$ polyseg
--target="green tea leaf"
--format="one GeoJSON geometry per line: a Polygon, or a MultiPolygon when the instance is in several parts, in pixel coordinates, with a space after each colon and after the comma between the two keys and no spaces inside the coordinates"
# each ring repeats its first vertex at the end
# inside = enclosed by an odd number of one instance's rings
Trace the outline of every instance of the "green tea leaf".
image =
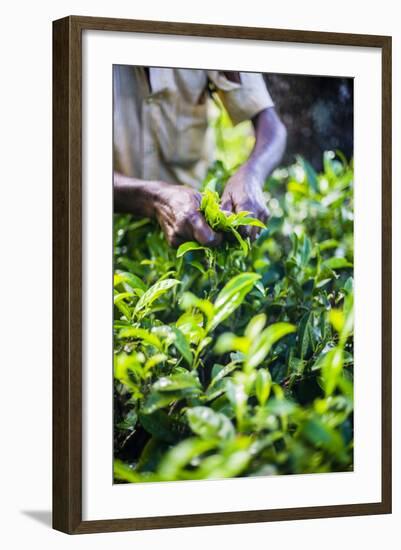
{"type": "Polygon", "coordinates": [[[243,373],[236,373],[236,376],[234,380],[227,380],[226,385],[226,394],[230,402],[234,408],[237,420],[238,428],[240,430],[242,429],[243,421],[245,414],[247,406],[248,394],[246,390],[245,384],[245,380],[243,376],[237,376],[243,373]]]}
{"type": "Polygon", "coordinates": [[[324,387],[326,395],[331,395],[334,391],[337,385],[340,376],[342,372],[343,364],[343,350],[337,347],[327,353],[322,364],[322,372],[324,387]]]}
{"type": "Polygon", "coordinates": [[[296,157],[298,162],[300,163],[303,168],[305,172],[306,180],[309,186],[313,191],[313,192],[317,193],[319,192],[317,175],[316,172],[310,163],[305,160],[305,159],[298,155],[296,157]]]}
{"type": "Polygon", "coordinates": [[[323,262],[323,266],[333,270],[354,267],[352,266],[354,265],[344,258],[338,257],[333,257],[323,262]]]}
{"type": "Polygon", "coordinates": [[[233,278],[227,283],[219,294],[214,304],[214,315],[207,325],[207,330],[208,332],[212,330],[233,313],[242,303],[247,295],[251,290],[258,279],[260,279],[260,275],[255,273],[242,273],[233,278]]]}
{"type": "Polygon", "coordinates": [[[266,358],[272,347],[276,342],[285,336],[295,331],[295,326],[288,323],[276,323],[264,329],[260,336],[252,344],[247,355],[246,364],[248,368],[252,369],[260,365],[264,360],[266,358]]]}
{"type": "Polygon", "coordinates": [[[214,313],[214,306],[209,300],[197,298],[193,293],[189,292],[185,292],[182,296],[180,302],[180,307],[185,310],[193,307],[198,309],[205,314],[206,318],[210,321],[213,317],[214,313]]]}
{"type": "Polygon", "coordinates": [[[178,350],[184,358],[190,367],[192,365],[193,355],[189,344],[184,334],[178,328],[173,326],[172,329],[174,333],[175,337],[174,344],[178,350]]]}
{"type": "Polygon", "coordinates": [[[231,232],[238,242],[241,247],[244,254],[248,254],[248,244],[240,235],[236,228],[242,226],[250,225],[265,228],[265,224],[256,218],[252,217],[249,212],[245,211],[236,213],[230,213],[228,214],[220,208],[220,199],[218,193],[208,187],[205,190],[202,197],[201,206],[201,211],[204,215],[207,222],[215,231],[231,232]]]}
{"type": "Polygon", "coordinates": [[[199,379],[192,373],[184,372],[186,373],[173,374],[169,376],[159,378],[159,380],[153,385],[153,389],[159,392],[168,392],[180,390],[185,389],[191,389],[198,390],[200,387],[199,379]]]}
{"type": "Polygon", "coordinates": [[[272,382],[270,372],[265,369],[259,369],[256,376],[255,387],[256,395],[260,405],[264,406],[269,397],[271,389],[272,382]]]}
{"type": "Polygon", "coordinates": [[[342,332],[344,325],[345,320],[343,311],[333,308],[329,313],[329,319],[334,328],[339,334],[342,332]]]}
{"type": "Polygon", "coordinates": [[[244,337],[239,337],[232,333],[223,333],[218,339],[216,343],[215,348],[216,353],[221,354],[226,353],[230,351],[239,351],[245,353],[248,351],[251,342],[248,338],[244,337]]]}
{"type": "Polygon", "coordinates": [[[312,313],[309,312],[302,316],[300,320],[298,332],[298,352],[301,359],[308,355],[308,354],[313,347],[313,329],[312,325],[313,319],[312,313]]]}
{"type": "Polygon", "coordinates": [[[169,290],[179,284],[181,284],[179,280],[169,278],[171,279],[165,279],[157,282],[144,293],[138,301],[135,307],[134,311],[134,315],[142,314],[145,309],[152,305],[152,303],[164,294],[169,290]]]}
{"type": "Polygon", "coordinates": [[[207,440],[198,438],[188,438],[174,447],[166,454],[161,463],[158,470],[158,473],[161,479],[169,480],[182,478],[183,469],[195,458],[215,448],[218,444],[218,440],[212,439],[207,440]]]}
{"type": "Polygon", "coordinates": [[[264,223],[258,219],[251,216],[249,216],[249,212],[244,211],[232,214],[228,217],[229,222],[233,227],[246,226],[255,226],[260,228],[265,229],[266,227],[264,223]]]}
{"type": "Polygon", "coordinates": [[[197,435],[204,439],[214,438],[223,439],[231,439],[234,437],[235,433],[234,427],[229,419],[224,414],[218,413],[207,407],[198,406],[187,410],[186,413],[191,430],[197,435]]]}
{"type": "Polygon", "coordinates": [[[301,246],[300,253],[301,251],[301,262],[304,267],[308,265],[311,255],[312,249],[312,245],[310,240],[308,237],[304,236],[301,246]]]}
{"type": "Polygon", "coordinates": [[[185,394],[181,392],[169,392],[161,393],[163,392],[152,391],[147,397],[142,407],[142,412],[147,415],[151,414],[158,410],[167,406],[185,397],[185,394]]]}
{"type": "Polygon", "coordinates": [[[252,318],[246,327],[244,335],[251,340],[255,340],[261,332],[266,324],[267,319],[266,315],[262,313],[253,317],[252,318]]]}
{"type": "Polygon", "coordinates": [[[308,439],[312,443],[317,446],[325,449],[330,452],[341,456],[343,453],[344,443],[339,433],[318,419],[309,419],[302,429],[302,435],[308,439]]]}
{"type": "Polygon", "coordinates": [[[146,286],[142,280],[138,276],[133,273],[124,271],[116,271],[114,275],[114,286],[118,286],[119,284],[124,283],[128,284],[132,289],[139,289],[142,291],[146,291],[146,286]]]}
{"type": "Polygon", "coordinates": [[[176,322],[176,326],[186,337],[190,343],[198,343],[199,339],[202,337],[204,332],[203,327],[203,317],[201,313],[197,313],[189,311],[187,311],[178,318],[176,322]]]}
{"type": "Polygon", "coordinates": [[[127,482],[132,483],[143,481],[141,475],[134,471],[132,468],[125,464],[120,460],[114,460],[114,477],[119,480],[127,482]]]}
{"type": "Polygon", "coordinates": [[[163,346],[162,347],[162,343],[158,337],[147,330],[142,328],[136,327],[130,326],[132,327],[123,328],[120,330],[119,335],[120,338],[129,338],[138,339],[161,350],[163,346]]]}
{"type": "Polygon", "coordinates": [[[176,254],[178,258],[183,256],[188,252],[196,250],[205,250],[205,247],[194,241],[188,241],[179,246],[179,247],[176,254]]]}
{"type": "Polygon", "coordinates": [[[161,410],[157,410],[151,414],[140,414],[140,420],[143,427],[146,431],[159,440],[168,442],[169,443],[175,443],[185,435],[186,435],[186,428],[184,424],[171,417],[165,412],[161,410]]]}
{"type": "Polygon", "coordinates": [[[238,367],[239,362],[237,361],[233,361],[224,366],[222,365],[214,365],[213,369],[212,370],[212,379],[209,386],[210,388],[216,386],[216,384],[226,376],[229,374],[238,367]]]}

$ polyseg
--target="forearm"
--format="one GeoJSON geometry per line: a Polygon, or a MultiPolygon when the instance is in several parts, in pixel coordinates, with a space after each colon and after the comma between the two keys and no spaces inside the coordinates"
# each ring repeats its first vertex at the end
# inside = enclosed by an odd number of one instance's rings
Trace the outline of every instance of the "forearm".
{"type": "Polygon", "coordinates": [[[243,165],[243,169],[251,171],[256,177],[260,181],[264,182],[281,160],[286,146],[286,131],[285,127],[278,116],[274,108],[268,108],[257,115],[252,121],[254,126],[255,134],[255,144],[251,154],[247,162],[243,165]]]}
{"type": "Polygon", "coordinates": [[[114,211],[117,213],[131,213],[138,216],[155,217],[155,198],[159,189],[159,182],[142,180],[125,176],[117,172],[114,172],[114,211]]]}
{"type": "MultiPolygon", "coordinates": [[[[249,158],[231,177],[225,187],[222,198],[222,208],[231,212],[247,211],[260,220],[265,223],[269,214],[263,194],[263,186],[266,179],[281,160],[285,148],[286,138],[286,131],[273,107],[263,111],[253,119],[256,139],[254,148],[249,158]]],[[[255,238],[257,231],[256,226],[243,229],[245,235],[255,238]]]]}

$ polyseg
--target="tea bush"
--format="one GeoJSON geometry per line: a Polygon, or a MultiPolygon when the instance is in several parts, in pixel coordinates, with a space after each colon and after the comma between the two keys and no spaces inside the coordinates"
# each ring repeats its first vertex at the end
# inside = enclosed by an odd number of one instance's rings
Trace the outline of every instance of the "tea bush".
{"type": "Polygon", "coordinates": [[[160,229],[151,220],[116,214],[114,221],[114,471],[115,482],[141,482],[341,471],[353,469],[353,168],[340,153],[327,152],[324,156],[324,172],[318,175],[302,157],[290,168],[277,170],[266,183],[265,196],[272,216],[253,244],[240,235],[241,224],[262,225],[245,213],[227,215],[219,208],[219,197],[230,172],[217,161],[205,181],[201,208],[209,224],[226,236],[222,245],[214,250],[189,241],[175,250],[168,246],[160,229]]]}

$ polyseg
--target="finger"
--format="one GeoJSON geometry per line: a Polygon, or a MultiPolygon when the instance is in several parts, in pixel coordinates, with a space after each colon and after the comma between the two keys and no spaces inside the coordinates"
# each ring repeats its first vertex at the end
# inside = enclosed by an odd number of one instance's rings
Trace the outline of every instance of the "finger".
{"type": "MultiPolygon", "coordinates": [[[[261,206],[258,211],[257,215],[255,215],[255,218],[259,219],[262,223],[266,224],[268,220],[269,214],[267,207],[263,206],[261,206]]],[[[250,232],[250,236],[251,240],[256,240],[259,236],[260,235],[262,230],[260,227],[254,226],[253,226],[250,232]]]]}
{"type": "Polygon", "coordinates": [[[166,236],[168,242],[171,247],[176,248],[177,248],[187,240],[183,238],[178,234],[173,232],[172,233],[166,236]]]}
{"type": "Polygon", "coordinates": [[[193,195],[193,197],[197,206],[200,207],[201,203],[202,197],[201,193],[197,191],[195,191],[193,195]]]}
{"type": "MultiPolygon", "coordinates": [[[[253,211],[252,206],[248,204],[240,204],[236,205],[235,210],[237,213],[246,211],[250,217],[255,217],[255,215],[253,211]]],[[[241,226],[238,228],[240,235],[244,238],[251,237],[253,226],[245,225],[247,226],[241,226]]]]}
{"type": "Polygon", "coordinates": [[[221,243],[221,235],[213,231],[199,212],[194,212],[189,219],[189,222],[191,226],[193,235],[194,237],[200,244],[210,246],[215,246],[221,243]]]}
{"type": "Polygon", "coordinates": [[[232,200],[230,195],[226,195],[223,193],[221,204],[221,209],[226,211],[227,212],[232,213],[233,211],[233,205],[232,200]]]}
{"type": "Polygon", "coordinates": [[[269,217],[270,213],[267,207],[263,206],[265,207],[261,208],[257,217],[258,217],[258,219],[264,223],[266,223],[269,217]]]}
{"type": "Polygon", "coordinates": [[[253,226],[242,226],[240,229],[241,236],[244,238],[250,237],[251,238],[252,238],[253,226]]]}
{"type": "Polygon", "coordinates": [[[187,238],[178,231],[177,231],[175,227],[169,224],[164,223],[162,227],[165,237],[169,245],[174,248],[177,248],[190,237],[187,238]]]}
{"type": "Polygon", "coordinates": [[[252,241],[256,240],[258,237],[260,233],[260,229],[259,227],[253,226],[250,231],[250,237],[252,241]]]}
{"type": "MultiPolygon", "coordinates": [[[[259,220],[263,223],[267,222],[269,216],[269,212],[266,206],[262,205],[256,206],[248,203],[241,206],[242,209],[248,211],[250,216],[259,220]]],[[[258,237],[261,231],[260,227],[254,226],[243,226],[240,230],[241,236],[246,237],[250,237],[253,241],[258,237]]]]}

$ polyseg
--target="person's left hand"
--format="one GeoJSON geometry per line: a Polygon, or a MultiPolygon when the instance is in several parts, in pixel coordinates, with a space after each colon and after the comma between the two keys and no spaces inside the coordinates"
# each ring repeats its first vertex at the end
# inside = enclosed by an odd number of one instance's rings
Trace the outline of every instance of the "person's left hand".
{"type": "MultiPolygon", "coordinates": [[[[222,197],[221,207],[228,212],[233,212],[248,211],[252,217],[255,217],[264,223],[268,220],[269,213],[262,190],[263,186],[263,181],[252,170],[242,166],[228,181],[225,187],[222,197]]],[[[256,238],[260,231],[260,227],[252,226],[241,227],[243,236],[248,236],[252,239],[256,238]]]]}

